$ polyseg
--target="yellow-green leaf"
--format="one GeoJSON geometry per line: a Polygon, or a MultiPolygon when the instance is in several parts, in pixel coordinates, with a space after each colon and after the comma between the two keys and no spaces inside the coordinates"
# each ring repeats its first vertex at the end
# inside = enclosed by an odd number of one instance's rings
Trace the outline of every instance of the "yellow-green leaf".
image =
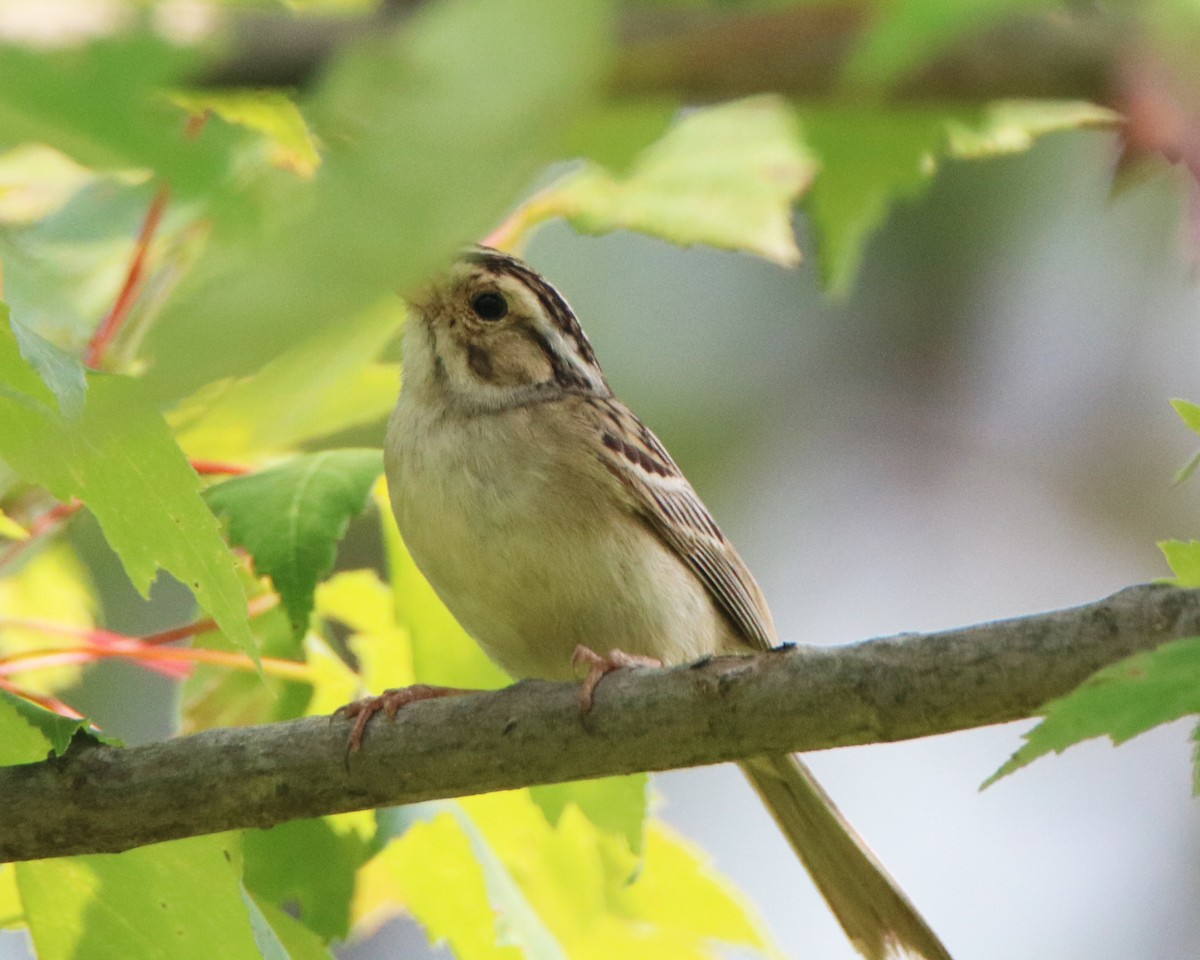
{"type": "Polygon", "coordinates": [[[578,231],[596,234],[626,228],[654,235],[682,245],[706,244],[717,248],[746,251],[789,266],[801,260],[792,227],[792,205],[811,181],[816,163],[802,145],[791,108],[780,97],[762,96],[688,113],[636,158],[626,176],[616,176],[593,163],[535,197],[513,220],[531,223],[557,216],[565,217],[578,231]]]}

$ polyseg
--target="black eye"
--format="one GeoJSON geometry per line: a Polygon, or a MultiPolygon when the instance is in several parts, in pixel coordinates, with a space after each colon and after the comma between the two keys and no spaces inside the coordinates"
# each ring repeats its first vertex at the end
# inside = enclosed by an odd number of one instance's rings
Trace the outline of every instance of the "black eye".
{"type": "Polygon", "coordinates": [[[497,292],[484,292],[475,296],[471,302],[471,308],[480,319],[488,321],[498,321],[507,315],[509,307],[505,298],[497,292]]]}

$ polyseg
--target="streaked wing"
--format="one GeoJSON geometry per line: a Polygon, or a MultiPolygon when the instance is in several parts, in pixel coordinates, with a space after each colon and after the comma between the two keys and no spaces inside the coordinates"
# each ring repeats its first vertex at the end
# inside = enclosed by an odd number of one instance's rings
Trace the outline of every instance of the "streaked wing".
{"type": "Polygon", "coordinates": [[[618,400],[594,400],[590,402],[604,414],[601,424],[602,462],[632,495],[635,511],[702,581],[716,603],[751,647],[768,650],[776,641],[773,621],[760,589],[744,563],[657,437],[618,400]]]}

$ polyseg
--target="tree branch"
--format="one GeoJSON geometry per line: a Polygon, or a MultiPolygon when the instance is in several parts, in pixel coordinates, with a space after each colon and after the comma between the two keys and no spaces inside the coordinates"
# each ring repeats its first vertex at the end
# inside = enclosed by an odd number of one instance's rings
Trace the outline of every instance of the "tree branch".
{"type": "Polygon", "coordinates": [[[718,658],[697,666],[621,671],[602,681],[593,713],[580,720],[575,685],[525,681],[504,690],[413,704],[392,722],[373,720],[362,753],[346,757],[349,722],[312,718],[257,727],[221,729],[128,749],[87,744],[43,762],[0,769],[0,861],[122,850],[141,844],[236,828],[265,827],[290,819],[590,777],[709,764],[767,752],[803,751],[912,738],[1023,718],[1109,663],[1174,638],[1200,635],[1200,592],[1158,585],[1132,587],[1091,605],[934,634],[891,637],[834,648],[795,647],[745,658],[718,658]]]}
{"type": "MultiPolygon", "coordinates": [[[[618,25],[618,48],[610,84],[615,95],[677,98],[688,102],[722,100],[771,90],[799,98],[826,98],[839,92],[846,63],[870,27],[872,10],[854,1],[789,9],[743,12],[667,8],[622,11],[618,25]]],[[[906,79],[893,93],[896,99],[974,101],[1023,97],[1110,101],[1127,30],[1096,16],[1068,16],[1059,13],[1013,17],[955,46],[906,79]]],[[[424,0],[407,0],[385,6],[373,17],[289,17],[242,14],[229,20],[225,51],[195,78],[199,84],[214,86],[305,86],[343,44],[378,30],[383,23],[399,23],[424,0]]]]}

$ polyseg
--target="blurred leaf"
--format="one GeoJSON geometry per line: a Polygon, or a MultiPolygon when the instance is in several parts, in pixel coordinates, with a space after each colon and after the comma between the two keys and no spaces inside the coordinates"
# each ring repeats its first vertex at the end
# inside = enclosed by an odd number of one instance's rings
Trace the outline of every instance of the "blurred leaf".
{"type": "Polygon", "coordinates": [[[261,960],[241,892],[239,858],[232,834],[191,838],[137,848],[118,854],[80,856],[18,863],[17,880],[39,960],[127,960],[132,957],[160,957],[175,960],[261,960]]]}
{"type": "Polygon", "coordinates": [[[1024,737],[1026,743],[984,783],[986,787],[1039,757],[1052,752],[1059,753],[1081,741],[1105,735],[1118,745],[1154,727],[1200,711],[1200,638],[1193,637],[1169,642],[1152,651],[1136,654],[1100,670],[1068,695],[1050,702],[1041,710],[1046,718],[1024,737]]]}
{"type": "Polygon", "coordinates": [[[710,960],[726,955],[723,944],[774,952],[769,940],[745,900],[711,869],[697,851],[656,823],[649,828],[642,867],[622,839],[600,831],[571,805],[553,827],[524,790],[464,799],[427,822],[416,824],[361,870],[354,916],[376,922],[402,904],[435,938],[446,937],[458,957],[517,956],[505,946],[536,941],[571,958],[660,958],[710,960]],[[448,898],[463,908],[454,912],[448,898]]]}
{"type": "Polygon", "coordinates": [[[566,808],[573,804],[599,829],[622,837],[634,853],[640,854],[643,848],[645,824],[647,816],[649,775],[644,773],[624,776],[609,777],[573,782],[536,786],[530,789],[530,795],[552,825],[556,825],[566,808]]]}
{"type": "MultiPolygon", "coordinates": [[[[198,664],[181,686],[182,730],[187,733],[220,727],[243,726],[297,718],[303,715],[311,695],[308,683],[269,672],[260,673],[230,668],[224,665],[198,664]]],[[[299,661],[303,652],[285,612],[279,606],[254,616],[251,626],[260,656],[299,661]]],[[[192,642],[199,648],[232,649],[232,645],[218,632],[197,635],[192,642]]],[[[263,588],[257,584],[250,588],[257,592],[263,588]]]]}
{"type": "Polygon", "coordinates": [[[321,332],[277,357],[249,378],[212,383],[182,403],[168,418],[176,430],[181,446],[196,458],[238,461],[291,452],[300,444],[358,425],[383,419],[395,404],[399,381],[397,367],[372,363],[399,328],[402,312],[398,299],[390,296],[386,302],[321,332]]]}
{"type": "Polygon", "coordinates": [[[0,154],[0,220],[12,223],[29,223],[42,218],[61,207],[74,194],[93,178],[94,174],[61,153],[43,144],[28,143],[0,154]]]}
{"type": "Polygon", "coordinates": [[[199,482],[157,411],[147,401],[138,382],[119,376],[93,376],[82,416],[68,422],[50,408],[54,396],[22,359],[0,306],[0,382],[16,389],[25,399],[0,391],[0,456],[25,479],[45,487],[60,500],[82,499],[94,514],[135,587],[145,596],[159,567],[167,570],[192,589],[197,599],[232,640],[250,651],[252,645],[243,592],[236,571],[236,562],[220,535],[217,522],[199,495],[199,482]]]}
{"type": "Polygon", "coordinates": [[[882,225],[894,201],[914,198],[926,189],[943,157],[976,159],[1028,149],[1035,137],[1052,131],[1115,123],[1115,113],[1088,103],[994,102],[980,108],[939,108],[809,107],[800,112],[804,136],[822,167],[803,204],[819,236],[819,257],[823,281],[830,292],[838,297],[849,293],[870,234],[882,225]]]}
{"type": "MultiPolygon", "coordinates": [[[[469,822],[448,811],[427,822],[417,823],[365,867],[363,885],[366,896],[387,890],[402,898],[406,910],[418,920],[433,943],[446,942],[458,960],[484,960],[488,958],[566,960],[567,955],[532,910],[511,877],[478,836],[473,837],[469,822]]],[[[365,899],[355,913],[367,912],[365,899]]],[[[389,897],[380,897],[376,907],[385,905],[389,897]]]]}
{"type": "MultiPolygon", "coordinates": [[[[8,234],[0,233],[0,253],[6,265],[5,291],[13,313],[25,326],[62,347],[75,352],[89,338],[99,319],[110,309],[124,281],[139,230],[155,188],[143,178],[92,177],[63,206],[41,220],[8,234]]],[[[180,203],[168,208],[163,228],[168,230],[188,212],[180,203]]]]}
{"type": "Polygon", "coordinates": [[[1186,542],[1172,540],[1160,542],[1158,545],[1177,578],[1177,584],[1182,587],[1193,588],[1200,587],[1200,541],[1194,540],[1186,542]]]}
{"type": "Polygon", "coordinates": [[[489,660],[478,645],[456,621],[418,569],[398,532],[386,495],[384,486],[376,487],[375,500],[379,508],[398,625],[407,632],[411,646],[413,682],[472,689],[494,689],[509,685],[511,679],[489,660]]]}
{"type": "Polygon", "coordinates": [[[306,178],[311,178],[320,164],[320,158],[314,137],[296,103],[285,92],[273,90],[226,90],[222,91],[186,91],[174,93],[170,99],[194,115],[210,111],[227,123],[246,128],[262,135],[269,145],[271,162],[306,178]]]}
{"type": "MultiPolygon", "coordinates": [[[[87,570],[67,544],[60,542],[49,544],[27,559],[18,570],[0,580],[0,652],[8,656],[34,650],[79,647],[79,638],[22,626],[12,621],[28,620],[48,622],[62,627],[87,629],[93,627],[96,604],[87,570]]],[[[20,680],[22,687],[36,692],[53,694],[77,682],[80,677],[81,665],[65,664],[21,673],[20,680]]]]}
{"type": "Polygon", "coordinates": [[[49,51],[7,46],[0,48],[0,135],[7,146],[31,141],[52,146],[85,165],[102,170],[147,168],[169,179],[177,194],[191,194],[211,186],[224,172],[228,139],[210,135],[185,144],[183,115],[164,100],[163,91],[195,65],[195,53],[147,33],[97,40],[77,48],[49,51]]]}
{"type": "Polygon", "coordinates": [[[855,89],[890,87],[911,71],[927,65],[956,42],[981,34],[1006,17],[1041,10],[1060,11],[1060,0],[974,0],[969,4],[952,3],[945,0],[890,0],[874,7],[869,27],[864,33],[846,68],[848,80],[855,89]]]}
{"type": "Polygon", "coordinates": [[[83,365],[77,358],[67,353],[14,319],[10,319],[11,328],[22,357],[38,374],[57,398],[59,409],[63,416],[69,419],[77,418],[82,412],[86,395],[87,383],[83,365]]]}
{"type": "Polygon", "coordinates": [[[280,823],[269,830],[248,830],[243,834],[244,883],[257,897],[287,910],[298,920],[325,939],[345,938],[349,929],[349,912],[355,873],[371,852],[368,844],[353,833],[335,831],[327,820],[321,818],[280,823]]]}
{"type": "Polygon", "coordinates": [[[245,900],[256,940],[264,960],[333,960],[333,956],[320,936],[299,921],[269,902],[247,893],[245,900]]]}
{"type": "MultiPolygon", "coordinates": [[[[391,587],[381,582],[373,570],[358,570],[339,573],[317,587],[316,608],[321,617],[336,619],[353,631],[347,642],[358,663],[362,686],[367,690],[376,692],[392,687],[408,686],[416,682],[413,666],[413,652],[409,631],[397,622],[396,599],[391,587]]],[[[329,705],[327,712],[347,702],[354,693],[348,693],[344,698],[329,705]]]]}
{"type": "Polygon", "coordinates": [[[596,105],[578,118],[568,133],[563,156],[584,158],[603,167],[615,177],[625,176],[644,149],[663,136],[680,111],[680,104],[672,99],[606,101],[596,105]]]}
{"type": "Polygon", "coordinates": [[[231,542],[245,547],[254,556],[256,572],[271,579],[298,634],[306,629],[317,583],[331,572],[336,558],[336,546],[344,534],[350,519],[365,509],[371,487],[383,469],[380,451],[347,449],[297,456],[281,465],[257,473],[235,477],[211,487],[205,494],[215,512],[227,519],[231,542]]]}
{"type": "Polygon", "coordinates": [[[84,725],[84,721],[69,719],[37,706],[0,688],[0,765],[11,765],[45,760],[49,754],[60,756],[65,752],[73,737],[84,725]]]}
{"type": "Polygon", "coordinates": [[[16,883],[16,876],[14,863],[0,864],[0,929],[12,928],[26,925],[24,910],[16,883]]]}
{"type": "Polygon", "coordinates": [[[462,0],[422,7],[398,30],[380,31],[349,48],[330,67],[306,112],[327,147],[323,164],[311,184],[281,174],[261,176],[214,211],[216,227],[208,253],[169,304],[145,344],[155,363],[148,375],[159,396],[178,397],[213,379],[254,370],[274,355],[378,301],[386,292],[411,288],[463,242],[480,237],[543,165],[558,156],[574,119],[598,89],[609,44],[605,0],[462,0]]]}
{"type": "Polygon", "coordinates": [[[0,507],[0,537],[15,540],[24,540],[29,538],[30,534],[28,530],[12,519],[0,507]]]}
{"type": "Polygon", "coordinates": [[[1183,399],[1172,399],[1171,405],[1190,430],[1200,435],[1200,405],[1183,399]]]}
{"type": "Polygon", "coordinates": [[[618,178],[593,164],[537,195],[513,220],[537,222],[555,216],[565,217],[578,231],[596,234],[626,228],[658,236],[681,245],[706,244],[717,248],[747,251],[788,266],[800,261],[793,231],[791,205],[812,180],[816,165],[801,145],[791,107],[776,96],[760,96],[689,113],[637,157],[626,177],[618,178]]]}

